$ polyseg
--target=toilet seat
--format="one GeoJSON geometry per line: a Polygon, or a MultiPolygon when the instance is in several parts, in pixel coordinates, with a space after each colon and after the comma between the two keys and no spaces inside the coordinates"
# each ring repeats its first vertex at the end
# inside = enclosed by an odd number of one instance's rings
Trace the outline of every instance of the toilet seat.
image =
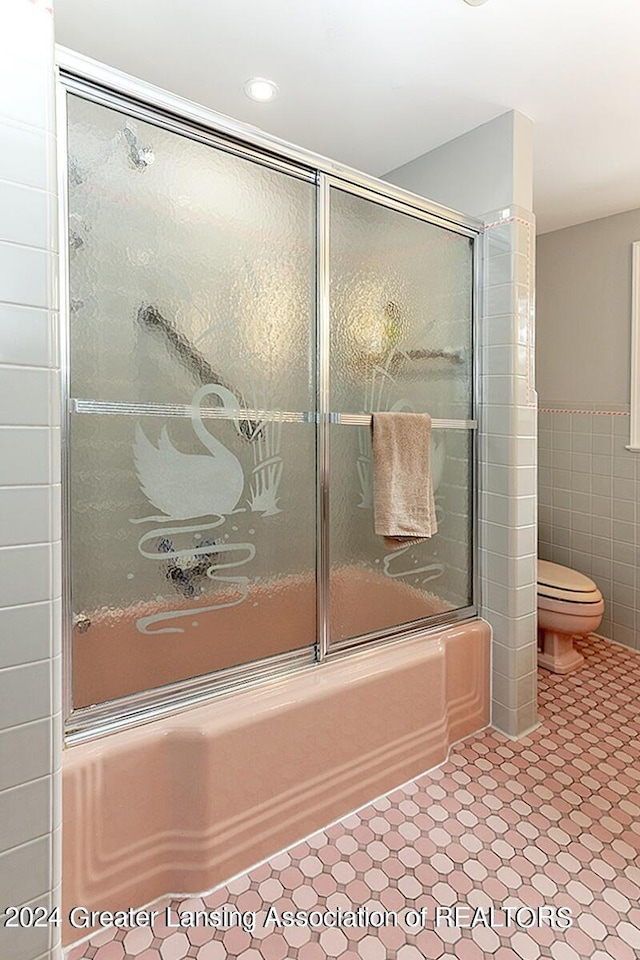
{"type": "Polygon", "coordinates": [[[601,604],[603,599],[600,591],[591,579],[575,570],[548,561],[540,560],[538,566],[537,592],[539,600],[537,605],[549,609],[557,609],[558,603],[576,604],[580,606],[592,604],[601,604]]]}

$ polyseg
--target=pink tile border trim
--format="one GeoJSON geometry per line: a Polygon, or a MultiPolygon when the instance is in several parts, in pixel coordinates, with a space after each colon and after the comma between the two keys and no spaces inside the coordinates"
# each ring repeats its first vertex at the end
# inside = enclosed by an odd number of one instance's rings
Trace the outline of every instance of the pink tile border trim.
{"type": "Polygon", "coordinates": [[[540,407],[538,411],[540,413],[567,414],[574,415],[607,416],[618,416],[629,417],[630,413],[627,411],[616,411],[596,410],[576,409],[556,408],[540,407]]]}

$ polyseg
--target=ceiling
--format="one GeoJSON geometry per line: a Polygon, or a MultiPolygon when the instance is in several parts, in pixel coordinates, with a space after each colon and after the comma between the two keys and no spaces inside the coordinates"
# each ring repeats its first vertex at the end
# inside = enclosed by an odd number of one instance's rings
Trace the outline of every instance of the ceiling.
{"type": "Polygon", "coordinates": [[[379,176],[510,109],[518,109],[535,122],[535,210],[541,232],[640,207],[640,3],[636,0],[493,0],[477,8],[458,0],[209,0],[55,0],[57,42],[300,145],[379,176]],[[281,87],[278,99],[270,104],[251,103],[243,93],[244,82],[255,75],[272,79],[281,87]]]}

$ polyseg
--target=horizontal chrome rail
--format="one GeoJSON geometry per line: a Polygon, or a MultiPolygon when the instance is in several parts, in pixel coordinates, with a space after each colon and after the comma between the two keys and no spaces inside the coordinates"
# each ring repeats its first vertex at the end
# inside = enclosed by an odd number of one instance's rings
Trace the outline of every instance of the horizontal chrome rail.
{"type": "MultiPolygon", "coordinates": [[[[72,398],[69,402],[71,413],[130,416],[178,417],[189,418],[193,416],[195,408],[189,404],[165,403],[138,403],[126,401],[103,401],[72,398]]],[[[300,422],[316,423],[316,414],[308,411],[295,412],[287,411],[273,411],[239,408],[235,409],[224,407],[208,407],[200,406],[197,410],[198,416],[204,419],[239,420],[300,422]]]]}
{"type": "MultiPolygon", "coordinates": [[[[370,425],[372,418],[372,414],[366,414],[334,413],[329,415],[330,422],[345,425],[370,425]]],[[[432,418],[431,424],[433,429],[475,429],[477,425],[476,420],[458,419],[438,419],[432,418]]]]}
{"type": "MultiPolygon", "coordinates": [[[[137,403],[126,401],[103,401],[72,398],[69,402],[71,412],[79,414],[119,415],[124,416],[191,417],[195,409],[189,404],[161,403],[137,403]]],[[[319,415],[312,411],[272,411],[253,409],[239,409],[198,407],[198,414],[202,419],[237,420],[249,419],[260,422],[319,423],[319,415]]],[[[343,425],[370,425],[372,414],[329,413],[329,423],[343,425]]],[[[475,429],[477,424],[476,420],[456,419],[432,419],[432,428],[437,429],[475,429]]]]}

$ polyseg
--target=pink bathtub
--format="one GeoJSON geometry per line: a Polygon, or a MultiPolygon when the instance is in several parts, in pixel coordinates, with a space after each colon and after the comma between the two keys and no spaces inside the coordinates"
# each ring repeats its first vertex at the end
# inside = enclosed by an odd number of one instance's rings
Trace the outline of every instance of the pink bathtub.
{"type": "MultiPolygon", "coordinates": [[[[192,677],[209,674],[231,666],[250,662],[312,645],[316,634],[315,582],[312,576],[291,575],[274,580],[265,580],[252,586],[249,601],[181,619],[180,611],[193,606],[194,600],[175,596],[171,601],[151,602],[117,610],[98,611],[91,614],[91,627],[85,632],[75,631],[73,645],[74,705],[80,707],[106,701],[192,677]],[[176,618],[159,622],[158,627],[183,627],[184,633],[140,633],[136,626],[137,621],[165,609],[169,604],[176,612],[176,618]],[[190,628],[193,618],[199,623],[197,629],[190,628]]],[[[439,598],[402,582],[356,566],[349,566],[333,572],[331,580],[331,635],[341,637],[358,636],[447,611],[451,606],[439,598]]],[[[219,604],[236,599],[239,595],[230,588],[214,595],[219,604]]]]}
{"type": "MultiPolygon", "coordinates": [[[[166,894],[204,891],[444,760],[450,744],[489,723],[489,626],[479,619],[342,657],[216,700],[205,706],[65,751],[63,775],[64,805],[64,912],[77,905],[105,911],[140,906],[166,894]]],[[[78,939],[78,930],[66,929],[66,942],[78,939]]]]}

